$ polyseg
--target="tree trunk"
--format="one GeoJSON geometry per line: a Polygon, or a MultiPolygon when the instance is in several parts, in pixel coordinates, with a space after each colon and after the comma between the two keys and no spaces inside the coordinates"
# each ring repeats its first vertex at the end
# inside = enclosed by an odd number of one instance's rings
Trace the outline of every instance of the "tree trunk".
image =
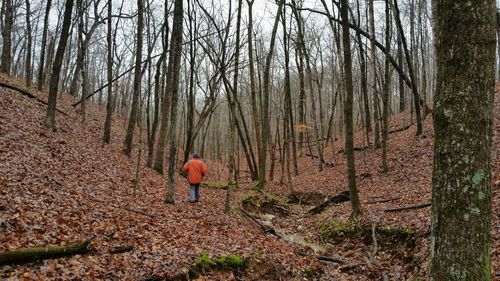
{"type": "Polygon", "coordinates": [[[113,77],[112,73],[113,63],[113,56],[112,49],[113,51],[112,32],[112,1],[108,1],[108,8],[107,13],[108,17],[107,28],[108,28],[107,33],[107,73],[108,91],[108,95],[106,107],[106,117],[104,127],[103,144],[109,144],[111,135],[111,125],[113,109],[113,96],[112,81],[113,77]]]}
{"type": "Polygon", "coordinates": [[[26,85],[28,88],[31,87],[32,77],[32,70],[31,66],[32,54],[32,43],[33,45],[32,38],[31,16],[30,0],[26,0],[26,13],[27,35],[27,42],[26,57],[25,70],[26,68],[25,75],[26,85]]]}
{"type": "Polygon", "coordinates": [[[404,34],[399,11],[397,0],[394,0],[394,15],[396,23],[397,28],[399,33],[405,55],[406,61],[411,82],[411,86],[414,98],[415,114],[416,115],[417,129],[416,136],[421,135],[423,131],[422,124],[421,112],[420,108],[421,100],[418,90],[416,82],[416,77],[415,75],[413,63],[411,59],[406,41],[406,38],[404,34]]]}
{"type": "Polygon", "coordinates": [[[261,191],[265,190],[264,189],[266,178],[266,170],[267,146],[269,139],[270,128],[269,109],[269,101],[271,93],[270,88],[270,71],[273,54],[279,19],[285,0],[280,0],[271,35],[270,47],[266,57],[264,72],[263,77],[263,108],[261,112],[262,116],[262,153],[261,157],[259,161],[259,180],[257,186],[257,190],[261,191]]]}
{"type": "Polygon", "coordinates": [[[435,22],[437,73],[437,86],[434,104],[434,159],[432,181],[432,233],[431,256],[431,280],[463,281],[468,280],[492,280],[491,242],[492,180],[492,116],[494,97],[495,73],[495,1],[476,2],[472,5],[459,4],[455,1],[436,0],[433,12],[435,22]]]}
{"type": "Polygon", "coordinates": [[[137,43],[136,56],[135,58],[134,89],[130,115],[127,130],[123,151],[127,156],[130,156],[132,148],[133,136],[137,118],[138,106],[139,101],[141,93],[141,84],[142,76],[141,65],[142,59],[143,29],[144,23],[143,0],[137,0],[138,12],[137,35],[137,43]]]}
{"type": "Polygon", "coordinates": [[[48,32],[48,23],[52,0],[47,0],[46,8],[45,12],[44,25],[42,37],[42,39],[40,51],[40,62],[38,68],[37,87],[39,91],[41,91],[45,80],[44,69],[45,55],[47,38],[48,32]]]}
{"type": "MultiPolygon", "coordinates": [[[[405,109],[405,89],[403,76],[399,75],[399,112],[402,113],[405,109]]],[[[402,44],[400,39],[400,35],[398,33],[398,40],[397,45],[398,43],[397,55],[398,63],[402,68],[403,64],[403,55],[402,44]]]]}
{"type": "Polygon", "coordinates": [[[65,6],[63,25],[60,39],[58,47],[56,53],[52,71],[48,96],[48,103],[46,117],[44,122],[44,126],[56,132],[56,126],[55,117],[57,98],[61,67],[67,42],[69,35],[69,31],[71,23],[71,18],[73,6],[73,0],[67,0],[65,6]]]}
{"type": "Polygon", "coordinates": [[[370,33],[370,49],[371,71],[372,69],[371,78],[371,92],[373,99],[373,104],[374,108],[373,112],[374,116],[374,148],[380,148],[380,130],[379,115],[380,117],[379,108],[379,99],[377,91],[376,83],[377,77],[376,79],[377,74],[376,51],[375,43],[376,39],[374,13],[373,0],[368,0],[369,19],[370,33]]]}
{"type": "Polygon", "coordinates": [[[383,106],[382,139],[382,161],[383,171],[385,174],[388,170],[387,155],[388,128],[389,123],[390,101],[390,93],[391,75],[389,55],[390,55],[392,29],[391,16],[389,5],[389,2],[386,2],[385,9],[385,19],[386,17],[385,26],[386,29],[385,34],[385,40],[386,48],[387,52],[385,56],[384,81],[384,88],[382,100],[383,100],[383,106]]]}
{"type": "Polygon", "coordinates": [[[10,75],[11,64],[12,60],[11,48],[12,40],[12,29],[14,20],[13,16],[13,5],[12,0],[4,0],[3,2],[4,16],[4,20],[2,32],[2,51],[0,67],[0,72],[10,75]]]}
{"type": "Polygon", "coordinates": [[[177,163],[177,146],[176,142],[177,134],[176,128],[177,118],[177,105],[179,92],[180,62],[182,54],[182,40],[183,35],[182,31],[183,27],[183,0],[175,0],[174,9],[173,29],[171,39],[171,43],[170,45],[172,49],[169,55],[169,68],[167,74],[167,79],[171,88],[169,92],[171,93],[171,108],[169,134],[168,138],[169,148],[168,182],[168,193],[165,202],[174,204],[175,180],[175,175],[177,171],[176,167],[177,163]]]}
{"type": "Polygon", "coordinates": [[[352,70],[352,64],[349,29],[348,8],[349,10],[348,1],[346,0],[341,0],[340,10],[342,21],[342,36],[344,64],[344,78],[346,90],[346,96],[344,110],[346,132],[345,143],[345,148],[347,159],[348,180],[349,186],[350,198],[352,209],[351,217],[355,218],[362,212],[357,190],[356,183],[353,132],[353,93],[352,70]]]}
{"type": "MultiPolygon", "coordinates": [[[[290,66],[289,68],[290,61],[289,48],[290,50],[289,42],[289,38],[290,34],[287,32],[286,25],[286,12],[284,7],[281,17],[282,17],[282,23],[284,32],[283,37],[283,43],[285,63],[284,90],[284,131],[284,143],[284,156],[286,168],[287,180],[287,184],[291,195],[294,191],[291,176],[291,167],[290,159],[291,161],[290,145],[291,135],[292,137],[292,142],[293,150],[295,150],[294,139],[294,134],[292,108],[290,78],[290,66]]],[[[298,170],[296,168],[295,172],[298,174],[298,170]]],[[[294,154],[293,157],[297,157],[294,154]]]]}
{"type": "MultiPolygon", "coordinates": [[[[166,136],[168,125],[168,121],[170,109],[170,102],[171,100],[169,86],[170,88],[169,82],[164,78],[161,79],[165,83],[162,87],[161,116],[161,122],[160,126],[159,135],[156,147],[156,155],[154,163],[152,168],[158,172],[158,173],[163,174],[163,165],[166,136]]],[[[169,31],[168,18],[168,13],[166,9],[165,11],[164,18],[166,31],[165,32],[164,43],[162,55],[166,58],[167,52],[169,47],[168,36],[169,31]]],[[[166,61],[163,64],[163,75],[167,75],[168,70],[166,61]]],[[[168,67],[171,67],[171,61],[169,60],[168,63],[168,67]]],[[[169,54],[169,59],[170,59],[171,53],[169,54]]]]}
{"type": "MultiPolygon", "coordinates": [[[[248,40],[249,72],[251,101],[252,115],[253,125],[255,133],[255,138],[257,149],[257,157],[259,165],[262,161],[263,149],[263,139],[261,135],[262,131],[261,126],[262,126],[261,122],[262,118],[261,115],[264,112],[259,112],[257,102],[256,92],[255,71],[254,53],[253,40],[253,14],[252,8],[254,0],[251,1],[247,0],[249,17],[248,30],[248,40]]],[[[260,167],[259,172],[260,174],[260,167]]]]}

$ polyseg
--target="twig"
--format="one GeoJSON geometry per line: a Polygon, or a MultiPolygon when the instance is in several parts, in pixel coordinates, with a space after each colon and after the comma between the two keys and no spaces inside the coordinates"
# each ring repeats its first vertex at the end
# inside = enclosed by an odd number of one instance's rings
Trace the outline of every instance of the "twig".
{"type": "Polygon", "coordinates": [[[431,206],[431,203],[423,203],[423,204],[408,206],[407,207],[395,208],[384,209],[385,212],[395,212],[407,210],[418,209],[425,208],[431,206]]]}

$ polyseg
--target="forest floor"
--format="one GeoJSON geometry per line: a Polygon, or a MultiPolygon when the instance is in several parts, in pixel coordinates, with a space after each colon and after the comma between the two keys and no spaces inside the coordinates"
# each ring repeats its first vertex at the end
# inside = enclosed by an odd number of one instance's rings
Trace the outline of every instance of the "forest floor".
{"type": "MultiPolygon", "coordinates": [[[[293,178],[293,187],[297,194],[293,201],[288,198],[290,191],[286,184],[280,184],[281,166],[277,162],[274,182],[268,183],[264,193],[254,192],[254,183],[243,183],[233,194],[233,212],[224,214],[225,189],[202,188],[201,202],[194,204],[187,203],[187,186],[182,176],[177,178],[175,204],[165,204],[166,190],[165,178],[145,166],[145,152],[142,158],[138,188],[134,188],[138,132],[135,138],[136,145],[130,158],[121,153],[127,122],[115,114],[113,118],[111,145],[102,147],[102,134],[105,115],[104,106],[87,103],[87,121],[83,124],[77,109],[71,106],[75,99],[63,93],[58,100],[58,109],[64,112],[57,115],[58,132],[50,132],[42,126],[47,107],[41,102],[0,86],[0,253],[20,248],[70,244],[92,237],[91,251],[83,254],[16,265],[0,265],[0,278],[16,280],[187,280],[194,277],[188,273],[204,251],[211,257],[234,254],[244,258],[245,268],[231,268],[227,266],[205,266],[197,280],[427,280],[429,264],[430,207],[394,212],[383,211],[387,209],[429,203],[431,199],[432,145],[433,133],[431,116],[426,118],[423,136],[415,137],[415,126],[389,135],[389,173],[383,173],[381,167],[381,149],[356,151],[357,184],[364,213],[356,224],[349,222],[350,206],[349,201],[331,205],[319,214],[307,215],[308,210],[330,197],[347,190],[347,174],[342,139],[328,144],[325,150],[325,159],[334,163],[317,172],[317,160],[304,156],[299,159],[299,176],[293,178]],[[116,254],[111,253],[113,247],[133,245],[132,251],[116,254]],[[265,233],[256,222],[273,228],[278,234],[265,233]],[[317,255],[341,259],[337,262],[318,260],[317,255]],[[256,221],[244,215],[242,209],[246,210],[256,221]]],[[[493,251],[493,273],[498,279],[500,274],[500,140],[500,95],[497,90],[494,110],[493,223],[492,229],[493,251]]],[[[207,181],[220,183],[226,180],[223,164],[206,159],[210,173],[207,181]]],[[[392,119],[391,130],[409,125],[409,114],[401,114],[392,119]]],[[[355,146],[363,147],[363,135],[358,131],[355,146]]],[[[0,77],[0,82],[14,85],[22,82],[0,77]]],[[[47,100],[47,93],[30,91],[41,100],[47,100]]]]}

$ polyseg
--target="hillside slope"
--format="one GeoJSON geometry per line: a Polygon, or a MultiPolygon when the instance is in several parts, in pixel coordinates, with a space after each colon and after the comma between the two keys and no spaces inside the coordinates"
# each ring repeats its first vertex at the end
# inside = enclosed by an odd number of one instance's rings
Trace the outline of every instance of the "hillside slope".
{"type": "MultiPolygon", "coordinates": [[[[112,127],[112,144],[102,148],[102,131],[105,113],[104,109],[91,103],[87,107],[87,122],[82,124],[80,116],[71,104],[75,99],[65,94],[60,95],[57,107],[67,115],[57,114],[58,132],[49,132],[42,125],[46,107],[42,103],[13,91],[0,88],[0,252],[25,247],[67,244],[95,236],[88,254],[0,268],[0,278],[29,280],[50,279],[81,279],[144,280],[150,278],[166,278],[186,272],[200,252],[205,251],[214,256],[234,253],[266,266],[254,267],[244,273],[245,278],[251,280],[307,278],[353,280],[376,280],[385,275],[394,280],[426,275],[430,210],[426,208],[404,212],[386,213],[382,209],[430,202],[431,192],[432,154],[432,119],[427,118],[423,137],[414,137],[415,127],[391,135],[389,157],[390,171],[386,174],[381,173],[380,164],[381,150],[356,152],[359,189],[364,211],[360,224],[381,226],[397,229],[413,229],[417,244],[410,250],[401,248],[394,251],[382,245],[377,254],[378,260],[366,264],[366,255],[373,247],[359,239],[346,239],[340,242],[322,241],[319,228],[333,218],[347,224],[350,211],[349,202],[336,205],[315,216],[302,216],[312,206],[285,204],[288,187],[271,182],[266,189],[293,215],[271,218],[272,225],[287,234],[298,234],[327,248],[325,255],[340,256],[351,268],[345,268],[335,263],[321,263],[313,258],[296,254],[310,248],[263,233],[256,225],[237,213],[223,214],[225,191],[218,189],[203,189],[201,204],[192,205],[186,202],[186,185],[182,177],[177,178],[176,205],[163,204],[166,193],[164,178],[141,164],[139,188],[133,189],[137,153],[135,148],[130,159],[121,153],[126,121],[115,114],[112,127]],[[134,245],[133,251],[120,254],[110,254],[110,248],[123,245],[134,245]],[[392,198],[389,202],[374,202],[392,198]],[[403,260],[409,255],[413,261],[403,260]]],[[[347,189],[345,159],[340,150],[343,144],[340,139],[328,147],[324,157],[336,163],[319,174],[312,159],[300,158],[300,176],[293,179],[295,190],[305,192],[317,191],[325,195],[333,195],[347,189]]],[[[494,172],[493,272],[500,272],[500,220],[499,163],[496,156],[494,172]]],[[[500,102],[496,94],[495,109],[495,156],[499,154],[500,102]]],[[[235,194],[235,207],[253,193],[253,184],[244,184],[235,194]]],[[[230,272],[208,271],[204,278],[211,280],[225,280],[237,278],[230,272]]],[[[393,128],[399,128],[408,122],[408,117],[400,116],[393,120],[393,128]]],[[[212,173],[210,180],[221,181],[220,174],[212,173]]],[[[46,100],[46,93],[33,92],[42,100],[46,100]]],[[[221,165],[208,160],[209,168],[221,165]]],[[[356,146],[361,146],[362,137],[358,135],[356,146]]],[[[0,81],[11,83],[17,82],[0,77],[0,81]]]]}

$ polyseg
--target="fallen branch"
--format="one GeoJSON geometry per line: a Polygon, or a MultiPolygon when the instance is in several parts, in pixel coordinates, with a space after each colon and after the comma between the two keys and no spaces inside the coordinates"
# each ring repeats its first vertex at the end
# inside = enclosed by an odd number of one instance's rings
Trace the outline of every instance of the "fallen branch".
{"type": "Polygon", "coordinates": [[[296,253],[302,256],[308,256],[313,257],[321,261],[335,262],[336,263],[343,264],[344,262],[343,260],[337,257],[329,256],[316,255],[307,253],[302,251],[299,251],[296,253]]]}
{"type": "Polygon", "coordinates": [[[398,132],[404,131],[410,128],[411,128],[412,124],[408,125],[404,127],[392,130],[387,133],[392,134],[398,132]]]}
{"type": "Polygon", "coordinates": [[[240,210],[245,216],[246,217],[259,226],[260,226],[264,233],[269,233],[281,239],[283,238],[281,234],[280,234],[273,228],[260,222],[246,211],[242,208],[240,208],[240,210]]]}
{"type": "Polygon", "coordinates": [[[326,201],[309,210],[306,214],[307,215],[313,215],[318,214],[322,212],[328,207],[331,205],[349,201],[350,200],[349,191],[343,191],[337,195],[330,198],[326,201]]]}
{"type": "Polygon", "coordinates": [[[366,263],[364,262],[360,262],[358,263],[349,264],[339,267],[339,269],[342,273],[343,272],[347,271],[359,266],[366,265],[366,263]]]}
{"type": "MultiPolygon", "coordinates": [[[[39,102],[45,105],[47,105],[49,104],[31,93],[21,88],[9,84],[3,83],[5,82],[0,82],[0,86],[12,90],[19,92],[19,93],[28,97],[34,99],[39,102]]],[[[64,115],[68,115],[66,113],[56,108],[56,111],[64,115]]]]}
{"type": "Polygon", "coordinates": [[[0,265],[9,264],[17,264],[39,260],[47,259],[56,258],[64,256],[69,256],[86,252],[90,249],[88,247],[94,238],[92,238],[73,244],[61,246],[40,247],[32,248],[22,248],[12,251],[0,253],[0,265]]]}
{"type": "Polygon", "coordinates": [[[395,212],[407,210],[418,209],[425,208],[431,206],[431,203],[423,203],[423,204],[408,206],[407,207],[395,208],[384,209],[385,212],[395,212]]]}
{"type": "Polygon", "coordinates": [[[132,251],[134,247],[133,245],[127,245],[123,246],[119,246],[114,248],[110,250],[110,253],[115,254],[127,252],[132,251]]]}
{"type": "Polygon", "coordinates": [[[403,197],[395,197],[393,198],[385,199],[370,201],[364,202],[364,204],[368,204],[383,203],[387,202],[394,201],[401,199],[403,197]]]}

